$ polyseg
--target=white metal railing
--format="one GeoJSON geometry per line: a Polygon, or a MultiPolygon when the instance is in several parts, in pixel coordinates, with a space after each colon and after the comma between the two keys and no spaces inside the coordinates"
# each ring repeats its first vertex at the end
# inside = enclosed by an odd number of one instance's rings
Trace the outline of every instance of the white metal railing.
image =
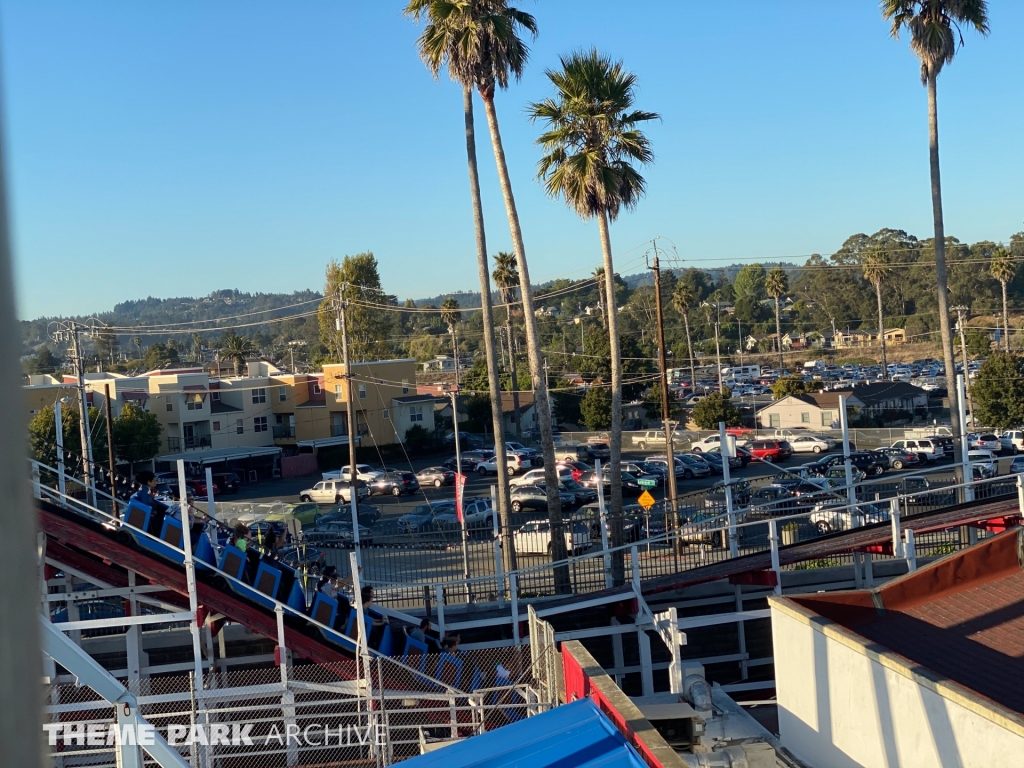
{"type": "MultiPolygon", "coordinates": [[[[46,499],[58,505],[63,506],[96,522],[111,530],[129,528],[135,533],[180,553],[185,557],[185,550],[177,547],[104,511],[100,510],[41,483],[38,472],[33,472],[33,490],[36,498],[46,499]]],[[[283,619],[285,615],[302,619],[308,625],[326,630],[334,634],[338,631],[317,621],[313,618],[270,596],[259,593],[274,604],[278,619],[279,636],[283,638],[283,619]]],[[[215,565],[204,563],[204,568],[218,575],[230,583],[242,586],[247,592],[255,588],[221,569],[215,565]]],[[[405,667],[406,671],[423,677],[427,677],[391,657],[386,657],[392,663],[405,667]]],[[[454,692],[458,690],[443,682],[431,679],[430,683],[454,692]]],[[[379,652],[364,645],[362,652],[372,657],[382,656],[379,652]]],[[[51,468],[32,462],[44,469],[50,470],[51,468]]]]}
{"type": "MultiPolygon", "coordinates": [[[[432,590],[457,590],[461,586],[468,588],[488,583],[509,594],[516,594],[516,584],[540,574],[553,574],[558,569],[604,559],[609,553],[631,554],[626,580],[636,579],[640,562],[638,550],[649,545],[672,548],[677,542],[688,543],[695,535],[708,536],[719,535],[723,543],[729,540],[732,530],[740,537],[744,530],[759,526],[769,528],[766,544],[761,551],[772,550],[773,567],[777,562],[780,539],[777,532],[788,523],[799,523],[823,511],[833,514],[848,514],[854,528],[863,525],[864,512],[861,508],[868,505],[891,508],[906,509],[908,503],[928,494],[952,494],[957,498],[961,489],[974,491],[1005,482],[1015,476],[1019,498],[1019,508],[1024,515],[1023,475],[1010,476],[1005,475],[896,494],[884,500],[865,500],[852,504],[848,501],[843,487],[808,495],[820,504],[806,510],[772,516],[773,509],[782,510],[794,503],[792,498],[758,506],[758,512],[766,512],[765,519],[745,521],[741,518],[750,511],[748,507],[735,510],[731,520],[728,514],[721,514],[698,523],[688,522],[677,528],[651,538],[607,549],[595,548],[588,552],[562,560],[524,567],[514,571],[446,581],[442,584],[435,581],[405,582],[374,582],[375,586],[419,590],[425,587],[432,590]]],[[[739,556],[752,553],[749,548],[739,556]]],[[[866,481],[856,486],[871,485],[866,481]]]]}

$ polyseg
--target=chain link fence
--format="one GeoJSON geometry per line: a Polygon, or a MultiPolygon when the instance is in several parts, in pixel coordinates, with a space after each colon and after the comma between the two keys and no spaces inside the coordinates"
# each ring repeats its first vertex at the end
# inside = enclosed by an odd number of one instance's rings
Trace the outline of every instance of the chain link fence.
{"type": "MultiPolygon", "coordinates": [[[[430,745],[473,736],[545,711],[558,704],[556,674],[551,670],[560,663],[552,641],[535,648],[525,646],[480,650],[448,650],[406,655],[401,659],[374,657],[356,678],[353,662],[340,665],[293,665],[283,671],[277,667],[208,673],[197,691],[192,675],[153,677],[129,683],[129,690],[138,697],[139,713],[195,768],[272,768],[313,765],[350,765],[386,766],[419,754],[430,745]]],[[[60,768],[83,766],[116,768],[114,743],[106,743],[114,717],[113,705],[97,696],[91,689],[74,685],[50,685],[47,691],[46,720],[63,726],[63,733],[49,749],[49,763],[60,768]]]]}

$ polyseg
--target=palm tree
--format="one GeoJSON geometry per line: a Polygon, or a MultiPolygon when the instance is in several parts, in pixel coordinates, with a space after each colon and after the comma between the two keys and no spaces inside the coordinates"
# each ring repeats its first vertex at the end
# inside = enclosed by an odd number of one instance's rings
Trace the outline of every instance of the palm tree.
{"type": "Polygon", "coordinates": [[[510,503],[505,445],[503,438],[503,415],[486,241],[478,171],[472,93],[475,82],[475,51],[472,15],[466,10],[467,0],[409,0],[404,13],[426,24],[418,40],[420,56],[436,80],[441,67],[447,67],[450,78],[462,86],[466,147],[476,244],[477,265],[481,291],[481,309],[485,357],[488,371],[489,391],[496,451],[498,512],[502,528],[505,568],[510,571],[518,568],[510,522],[510,503]]]}
{"type": "Polygon", "coordinates": [[[883,282],[892,271],[885,258],[884,254],[877,252],[872,252],[866,257],[863,267],[864,278],[871,283],[875,290],[877,305],[879,336],[881,355],[882,379],[887,378],[887,363],[882,296],[882,288],[883,282]]]}
{"type": "MultiPolygon", "coordinates": [[[[533,308],[532,290],[522,233],[499,129],[494,102],[495,88],[507,88],[510,78],[520,79],[528,57],[528,48],[520,36],[520,31],[525,30],[535,37],[537,26],[533,16],[508,5],[508,0],[411,0],[406,12],[427,11],[438,32],[421,36],[421,47],[428,62],[438,57],[447,58],[450,74],[454,69],[459,73],[458,82],[475,86],[483,101],[518,268],[528,355],[545,468],[545,478],[550,519],[555,527],[552,539],[552,560],[565,560],[564,540],[557,532],[563,528],[552,429],[552,415],[537,323],[533,308]]],[[[556,568],[555,587],[557,592],[570,591],[568,566],[556,568]]]]}
{"type": "Polygon", "coordinates": [[[1011,254],[1006,248],[1000,247],[994,251],[989,269],[994,278],[1001,283],[1004,342],[1004,348],[1008,355],[1010,351],[1010,343],[1007,298],[1007,284],[1016,277],[1017,264],[1013,259],[1011,254]]]}
{"type": "Polygon", "coordinates": [[[681,280],[677,283],[672,299],[674,308],[683,318],[687,344],[687,353],[690,361],[691,383],[691,388],[695,388],[696,381],[695,376],[695,367],[688,313],[696,301],[696,296],[689,284],[681,280]]]}
{"type": "Polygon", "coordinates": [[[458,350],[456,338],[455,327],[462,319],[459,302],[452,297],[448,297],[442,303],[440,308],[441,312],[441,319],[447,326],[449,334],[451,338],[455,365],[456,381],[456,387],[460,382],[458,350]]]}
{"type": "MultiPolygon", "coordinates": [[[[891,23],[890,34],[896,39],[904,26],[910,33],[910,48],[921,61],[921,78],[928,95],[929,149],[936,271],[937,301],[946,377],[950,392],[954,391],[955,361],[949,315],[947,270],[942,206],[937,121],[937,78],[943,66],[952,62],[958,47],[964,43],[960,30],[963,26],[972,26],[984,36],[989,32],[986,0],[881,0],[882,16],[891,23]]],[[[950,408],[951,426],[954,434],[959,434],[959,412],[957,408],[950,408]]],[[[954,440],[955,460],[959,460],[959,443],[954,440]]]]}
{"type": "Polygon", "coordinates": [[[513,418],[517,435],[521,433],[520,406],[518,387],[517,364],[513,340],[512,304],[516,299],[516,291],[519,281],[518,271],[514,254],[506,252],[500,252],[494,256],[495,264],[492,274],[494,280],[501,294],[502,300],[506,306],[506,330],[513,405],[513,418]]]}
{"type": "Polygon", "coordinates": [[[765,284],[766,293],[774,299],[776,330],[776,345],[779,357],[779,367],[781,372],[785,370],[783,354],[781,331],[781,319],[780,300],[789,290],[788,276],[781,267],[774,267],[766,277],[765,284]]]}
{"type": "Polygon", "coordinates": [[[235,377],[241,376],[241,367],[245,362],[246,357],[256,353],[256,348],[252,341],[249,337],[239,336],[232,333],[224,337],[221,344],[220,353],[225,357],[232,360],[234,364],[234,373],[235,377]]]}
{"type": "MultiPolygon", "coordinates": [[[[622,490],[620,465],[622,434],[622,371],[615,301],[614,268],[608,223],[617,217],[621,210],[634,208],[644,192],[645,182],[632,163],[646,164],[654,160],[649,141],[637,125],[659,117],[655,113],[636,110],[633,102],[638,79],[617,62],[593,49],[589,51],[578,51],[561,58],[561,70],[545,72],[556,91],[555,96],[529,106],[530,119],[545,121],[548,130],[536,140],[545,153],[538,165],[538,175],[550,196],[563,198],[582,218],[597,218],[603,255],[611,365],[612,389],[609,472],[611,479],[611,499],[613,544],[621,543],[622,490]]],[[[624,576],[623,561],[620,556],[612,561],[613,580],[619,584],[624,576]]]]}
{"type": "Polygon", "coordinates": [[[197,362],[201,361],[202,337],[197,333],[192,333],[191,336],[192,344],[193,360],[197,362]]]}

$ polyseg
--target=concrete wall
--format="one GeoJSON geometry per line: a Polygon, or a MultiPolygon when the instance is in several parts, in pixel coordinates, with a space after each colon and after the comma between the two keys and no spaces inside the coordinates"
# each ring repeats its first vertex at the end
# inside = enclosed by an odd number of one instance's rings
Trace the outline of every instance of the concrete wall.
{"type": "Polygon", "coordinates": [[[771,598],[780,733],[783,746],[810,765],[837,768],[867,767],[916,768],[958,766],[969,768],[1024,766],[1024,720],[919,667],[913,669],[903,658],[868,645],[862,638],[788,601],[771,598]]]}

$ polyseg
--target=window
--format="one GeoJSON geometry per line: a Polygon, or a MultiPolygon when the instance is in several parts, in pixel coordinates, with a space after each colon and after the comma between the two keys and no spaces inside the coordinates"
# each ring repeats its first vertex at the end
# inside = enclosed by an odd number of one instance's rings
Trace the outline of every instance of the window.
{"type": "Polygon", "coordinates": [[[358,386],[359,399],[366,399],[366,386],[364,383],[360,383],[358,386]]]}
{"type": "Polygon", "coordinates": [[[801,412],[801,423],[810,423],[811,421],[809,412],[801,412]]]}
{"type": "Polygon", "coordinates": [[[321,394],[322,390],[318,380],[314,382],[313,387],[313,394],[321,394]]]}
{"type": "Polygon", "coordinates": [[[213,429],[215,432],[219,432],[221,428],[221,423],[218,421],[214,421],[213,424],[213,429]]]}
{"type": "Polygon", "coordinates": [[[287,387],[279,387],[278,392],[279,398],[279,402],[285,402],[287,399],[287,387]]]}
{"type": "Polygon", "coordinates": [[[822,426],[831,427],[834,419],[833,412],[831,411],[822,411],[821,418],[822,426]]]}
{"type": "Polygon", "coordinates": [[[403,379],[402,382],[402,388],[403,394],[408,394],[409,390],[409,380],[407,379],[403,379]]]}
{"type": "Polygon", "coordinates": [[[780,414],[772,413],[770,416],[770,427],[777,428],[781,426],[780,418],[780,414]]]}
{"type": "Polygon", "coordinates": [[[203,399],[201,395],[195,394],[187,396],[186,403],[187,410],[203,410],[203,399]]]}
{"type": "Polygon", "coordinates": [[[334,390],[335,398],[339,400],[343,399],[343,389],[341,384],[336,384],[334,390]]]}
{"type": "Polygon", "coordinates": [[[244,434],[244,423],[242,419],[236,419],[236,434],[244,434]]]}
{"type": "Polygon", "coordinates": [[[211,401],[214,402],[220,402],[221,400],[221,396],[219,392],[213,391],[209,394],[211,394],[211,401]]]}
{"type": "Polygon", "coordinates": [[[267,421],[267,417],[254,417],[254,432],[266,432],[268,429],[267,421]]]}
{"type": "Polygon", "coordinates": [[[385,419],[390,419],[390,416],[389,409],[382,409],[382,418],[385,419]]]}
{"type": "Polygon", "coordinates": [[[423,406],[410,406],[410,422],[414,423],[423,421],[423,406]]]}
{"type": "Polygon", "coordinates": [[[266,389],[262,388],[252,390],[252,400],[253,404],[261,404],[266,402],[266,389]]]}
{"type": "Polygon", "coordinates": [[[173,410],[173,403],[169,401],[169,402],[166,403],[166,411],[168,412],[172,412],[173,410]]]}

